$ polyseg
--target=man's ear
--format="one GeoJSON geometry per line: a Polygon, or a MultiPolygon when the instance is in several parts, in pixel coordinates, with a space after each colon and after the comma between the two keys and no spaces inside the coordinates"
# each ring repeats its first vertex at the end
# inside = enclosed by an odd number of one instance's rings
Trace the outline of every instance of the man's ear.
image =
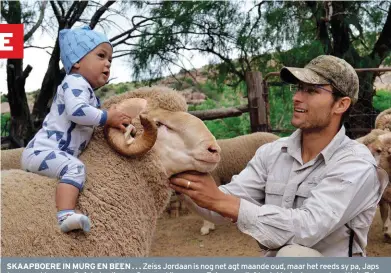
{"type": "Polygon", "coordinates": [[[73,66],[72,68],[79,69],[80,67],[80,65],[77,61],[73,66]]]}
{"type": "Polygon", "coordinates": [[[335,109],[335,113],[338,114],[342,114],[347,111],[351,104],[351,98],[347,97],[342,97],[336,102],[335,109]]]}

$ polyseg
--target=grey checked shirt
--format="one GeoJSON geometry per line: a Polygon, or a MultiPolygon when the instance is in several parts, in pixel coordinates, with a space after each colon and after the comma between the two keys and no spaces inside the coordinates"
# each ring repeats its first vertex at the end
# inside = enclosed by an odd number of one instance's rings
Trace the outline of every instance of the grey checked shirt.
{"type": "MultiPolygon", "coordinates": [[[[338,133],[329,144],[312,160],[304,164],[301,155],[301,133],[299,129],[289,137],[261,146],[243,171],[239,174],[233,177],[230,183],[219,187],[224,193],[234,195],[241,198],[237,224],[238,228],[244,233],[250,235],[266,248],[270,250],[265,256],[273,256],[280,247],[289,244],[297,244],[315,249],[325,256],[344,257],[348,256],[350,231],[345,224],[354,230],[353,253],[360,253],[365,257],[365,248],[367,244],[367,235],[376,211],[377,204],[388,182],[388,177],[385,171],[376,167],[376,162],[368,149],[363,145],[345,136],[345,130],[343,126],[338,133]]],[[[224,222],[228,220],[217,213],[198,207],[187,196],[185,199],[189,205],[205,218],[216,223],[224,222]]]]}

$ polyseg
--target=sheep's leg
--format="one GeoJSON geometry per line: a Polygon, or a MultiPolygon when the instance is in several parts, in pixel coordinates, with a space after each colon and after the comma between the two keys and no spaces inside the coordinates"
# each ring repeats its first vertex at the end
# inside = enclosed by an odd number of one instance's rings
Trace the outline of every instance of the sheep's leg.
{"type": "Polygon", "coordinates": [[[209,234],[210,230],[215,230],[215,224],[206,220],[204,220],[203,225],[200,231],[201,233],[201,235],[205,235],[209,234]]]}
{"type": "Polygon", "coordinates": [[[381,200],[379,204],[380,211],[381,217],[383,224],[383,233],[386,241],[391,243],[391,203],[384,201],[386,200],[381,200]]]}
{"type": "Polygon", "coordinates": [[[176,193],[174,192],[173,192],[170,198],[170,201],[168,205],[167,209],[170,215],[170,217],[175,218],[179,217],[180,213],[181,203],[176,193]]]}
{"type": "Polygon", "coordinates": [[[126,128],[126,132],[124,134],[125,139],[126,143],[126,144],[130,145],[134,140],[134,137],[136,133],[136,128],[131,124],[129,124],[126,128]]]}

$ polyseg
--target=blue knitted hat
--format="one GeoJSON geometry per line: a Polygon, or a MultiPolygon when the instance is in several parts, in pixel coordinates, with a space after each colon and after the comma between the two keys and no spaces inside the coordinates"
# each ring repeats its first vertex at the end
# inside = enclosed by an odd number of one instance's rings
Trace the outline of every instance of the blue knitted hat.
{"type": "Polygon", "coordinates": [[[87,54],[99,45],[99,44],[107,42],[112,46],[108,39],[104,34],[97,32],[93,30],[88,26],[84,26],[80,28],[70,29],[64,29],[60,31],[59,35],[60,57],[65,69],[68,75],[73,65],[83,58],[87,54]]]}

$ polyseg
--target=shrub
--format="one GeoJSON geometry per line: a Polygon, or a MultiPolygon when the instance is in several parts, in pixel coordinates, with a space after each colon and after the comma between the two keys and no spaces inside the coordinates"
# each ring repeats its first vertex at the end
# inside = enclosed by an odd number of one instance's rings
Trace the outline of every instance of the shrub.
{"type": "MultiPolygon", "coordinates": [[[[225,85],[222,90],[221,88],[219,91],[218,87],[211,82],[208,82],[201,87],[204,91],[206,87],[209,91],[207,94],[208,98],[204,103],[195,106],[193,105],[189,105],[189,111],[196,110],[203,110],[223,108],[238,106],[242,104],[246,104],[247,100],[243,98],[241,90],[236,90],[229,87],[225,85]],[[210,99],[209,96],[216,97],[221,97],[217,100],[210,99]],[[216,91],[217,92],[221,93],[216,95],[216,91]]],[[[205,123],[208,128],[217,139],[232,138],[241,135],[250,133],[250,122],[248,113],[245,113],[238,117],[232,117],[228,118],[205,121],[205,123]]]]}
{"type": "Polygon", "coordinates": [[[1,96],[1,103],[6,102],[8,102],[8,98],[6,94],[2,95],[1,96]]]}
{"type": "Polygon", "coordinates": [[[376,95],[373,98],[373,107],[378,110],[381,111],[391,108],[391,92],[386,90],[381,90],[381,89],[376,91],[376,95]]]}
{"type": "Polygon", "coordinates": [[[1,116],[1,136],[5,136],[9,135],[10,123],[10,113],[2,113],[1,116]]]}

